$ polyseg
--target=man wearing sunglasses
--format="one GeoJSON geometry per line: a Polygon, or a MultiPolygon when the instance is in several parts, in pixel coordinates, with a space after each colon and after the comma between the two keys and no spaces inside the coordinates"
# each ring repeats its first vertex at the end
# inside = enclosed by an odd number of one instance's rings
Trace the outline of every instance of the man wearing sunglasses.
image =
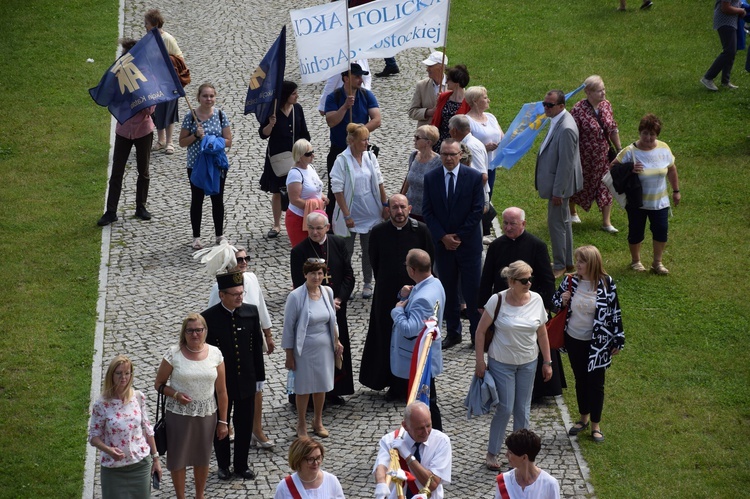
{"type": "Polygon", "coordinates": [[[561,277],[566,270],[573,271],[573,247],[572,228],[568,201],[571,196],[583,188],[583,181],[579,150],[579,133],[574,118],[565,110],[565,94],[559,90],[551,90],[545,95],[543,103],[545,115],[551,119],[550,128],[540,148],[536,163],[535,186],[541,198],[548,200],[548,227],[551,242],[553,259],[553,271],[555,278],[561,277]]]}

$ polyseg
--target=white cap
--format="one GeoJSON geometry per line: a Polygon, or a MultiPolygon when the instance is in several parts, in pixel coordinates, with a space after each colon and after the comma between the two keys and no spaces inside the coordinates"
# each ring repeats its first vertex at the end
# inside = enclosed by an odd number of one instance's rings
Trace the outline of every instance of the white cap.
{"type": "Polygon", "coordinates": [[[437,51],[433,51],[427,59],[423,60],[422,63],[428,66],[432,66],[436,64],[442,64],[440,63],[448,64],[448,59],[444,56],[443,52],[437,51]]]}

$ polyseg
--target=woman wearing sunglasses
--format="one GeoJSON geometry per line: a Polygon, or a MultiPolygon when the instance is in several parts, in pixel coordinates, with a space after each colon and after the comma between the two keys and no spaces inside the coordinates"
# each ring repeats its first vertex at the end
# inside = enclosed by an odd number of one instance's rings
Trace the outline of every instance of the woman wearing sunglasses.
{"type": "MultiPolygon", "coordinates": [[[[264,352],[270,355],[275,350],[275,346],[271,330],[272,323],[257,276],[249,270],[250,258],[246,249],[236,245],[235,250],[236,267],[228,269],[229,272],[242,272],[244,291],[243,302],[257,307],[261,326],[264,336],[264,352]]],[[[275,443],[265,435],[262,426],[262,409],[264,380],[257,380],[254,404],[254,414],[251,441],[251,446],[257,446],[263,449],[271,449],[275,443]]],[[[209,308],[220,302],[218,283],[214,280],[208,302],[209,308]]]]}
{"type": "Polygon", "coordinates": [[[574,251],[576,272],[570,280],[564,278],[553,298],[553,307],[558,308],[569,305],[565,329],[565,345],[576,382],[576,394],[580,417],[568,434],[574,437],[591,425],[591,436],[596,443],[605,441],[600,426],[604,397],[605,373],[613,358],[624,346],[625,341],[621,313],[614,280],[604,271],[600,252],[593,246],[583,246],[574,251]]]}
{"type": "Polygon", "coordinates": [[[501,469],[498,456],[505,434],[507,424],[512,413],[514,420],[514,431],[528,428],[531,402],[539,348],[543,357],[543,377],[546,382],[552,377],[550,348],[545,325],[547,316],[541,296],[530,290],[533,279],[531,267],[519,259],[503,269],[501,275],[508,282],[508,289],[492,295],[484,306],[484,311],[476,331],[475,344],[476,362],[475,373],[477,377],[484,378],[486,370],[491,374],[496,386],[499,400],[490,428],[486,465],[489,470],[497,471],[501,469]],[[484,340],[488,327],[494,323],[495,334],[489,347],[487,364],[484,359],[484,340]]]}
{"type": "Polygon", "coordinates": [[[289,448],[288,461],[289,467],[296,472],[279,481],[273,499],[292,499],[300,497],[317,497],[335,499],[344,499],[344,494],[338,478],[334,475],[321,469],[325,451],[321,443],[309,437],[300,437],[295,440],[289,448]]]}
{"type": "Polygon", "coordinates": [[[329,199],[323,194],[323,184],[312,164],[315,152],[309,141],[305,139],[297,140],[292,149],[292,154],[295,164],[289,172],[286,178],[286,186],[289,198],[289,206],[286,212],[285,225],[292,248],[307,238],[307,226],[303,223],[306,215],[318,209],[325,209],[329,199]]]}

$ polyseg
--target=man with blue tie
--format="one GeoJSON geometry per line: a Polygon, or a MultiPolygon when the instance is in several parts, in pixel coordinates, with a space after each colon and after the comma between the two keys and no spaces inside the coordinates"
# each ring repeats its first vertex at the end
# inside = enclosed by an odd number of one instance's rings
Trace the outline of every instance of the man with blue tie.
{"type": "Polygon", "coordinates": [[[579,132],[574,118],[565,110],[565,94],[559,90],[551,90],[546,95],[543,101],[545,115],[551,119],[550,129],[539,150],[536,166],[535,185],[540,197],[548,200],[548,227],[552,249],[554,278],[559,278],[567,271],[573,271],[573,248],[572,227],[568,202],[570,197],[583,188],[583,181],[579,150],[579,132]]]}
{"type": "Polygon", "coordinates": [[[461,151],[459,142],[453,139],[446,139],[441,145],[440,153],[443,167],[430,170],[424,177],[423,216],[434,240],[437,273],[446,291],[445,317],[446,321],[446,335],[442,345],[444,350],[462,342],[461,331],[460,306],[458,293],[459,279],[469,319],[471,342],[473,347],[476,328],[480,318],[477,305],[477,291],[479,286],[481,271],[482,237],[481,225],[484,203],[483,177],[480,173],[459,163],[461,151]]]}

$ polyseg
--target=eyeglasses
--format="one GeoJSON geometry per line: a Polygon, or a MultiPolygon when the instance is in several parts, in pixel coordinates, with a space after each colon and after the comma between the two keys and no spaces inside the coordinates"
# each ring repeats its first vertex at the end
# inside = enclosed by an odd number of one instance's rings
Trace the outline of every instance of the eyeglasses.
{"type": "Polygon", "coordinates": [[[202,334],[205,330],[205,328],[201,328],[190,328],[186,329],[186,334],[202,334]]]}
{"type": "Polygon", "coordinates": [[[314,155],[315,151],[313,150],[314,151],[309,151],[304,153],[305,158],[306,157],[310,157],[314,155]]]}
{"type": "Polygon", "coordinates": [[[319,455],[315,457],[306,457],[304,458],[309,465],[320,464],[323,460],[323,455],[319,455]]]}
{"type": "Polygon", "coordinates": [[[527,278],[515,279],[514,280],[521,283],[522,285],[526,285],[530,283],[533,283],[534,279],[533,276],[531,276],[527,278]]]}
{"type": "Polygon", "coordinates": [[[223,291],[223,293],[235,298],[243,297],[245,294],[245,292],[244,291],[238,292],[233,292],[223,291]]]}
{"type": "Polygon", "coordinates": [[[243,263],[250,263],[250,257],[248,256],[244,257],[236,257],[236,260],[238,264],[243,263]]]}
{"type": "Polygon", "coordinates": [[[460,155],[462,153],[445,153],[441,152],[440,155],[440,156],[451,157],[455,157],[460,155]]]}
{"type": "Polygon", "coordinates": [[[556,106],[560,104],[555,103],[545,102],[544,102],[542,103],[545,108],[551,108],[556,106]]]}
{"type": "Polygon", "coordinates": [[[417,136],[415,134],[414,139],[417,140],[429,140],[425,137],[423,137],[417,136]]]}
{"type": "Polygon", "coordinates": [[[312,263],[321,264],[326,263],[326,260],[322,258],[308,258],[307,261],[308,263],[312,263]]]}

